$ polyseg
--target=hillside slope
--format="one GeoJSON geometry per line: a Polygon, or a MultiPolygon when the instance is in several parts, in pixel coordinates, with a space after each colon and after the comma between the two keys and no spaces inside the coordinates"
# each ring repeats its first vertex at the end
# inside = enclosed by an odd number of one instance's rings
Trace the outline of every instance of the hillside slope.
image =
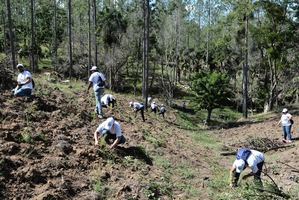
{"type": "Polygon", "coordinates": [[[32,100],[24,98],[12,98],[8,92],[4,92],[0,97],[0,103],[1,109],[0,113],[1,123],[0,130],[0,199],[7,199],[159,199],[208,199],[208,193],[202,190],[207,174],[210,174],[209,161],[212,151],[193,142],[188,131],[181,128],[177,125],[175,112],[169,109],[165,120],[151,113],[146,113],[147,122],[143,123],[139,115],[135,118],[128,106],[128,102],[135,97],[125,95],[115,94],[118,102],[116,108],[109,110],[105,110],[106,116],[114,115],[121,124],[127,140],[126,144],[112,151],[108,150],[106,145],[94,146],[93,133],[99,123],[103,121],[96,118],[94,114],[94,98],[91,93],[88,97],[83,94],[87,86],[80,82],[73,82],[65,85],[49,82],[42,78],[36,79],[37,85],[36,97],[32,100]]]}

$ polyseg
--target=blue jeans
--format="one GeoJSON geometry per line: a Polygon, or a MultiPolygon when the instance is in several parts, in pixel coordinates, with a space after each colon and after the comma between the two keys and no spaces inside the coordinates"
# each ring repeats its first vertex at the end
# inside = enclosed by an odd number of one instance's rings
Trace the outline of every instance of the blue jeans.
{"type": "Polygon", "coordinates": [[[283,134],[284,139],[292,140],[290,139],[292,139],[291,134],[291,126],[282,126],[283,130],[283,131],[284,136],[283,134]]]}
{"type": "Polygon", "coordinates": [[[101,98],[104,92],[104,88],[102,88],[98,89],[97,91],[95,91],[96,107],[96,113],[99,115],[103,115],[101,102],[101,98]]]}
{"type": "Polygon", "coordinates": [[[22,87],[14,91],[14,95],[17,97],[31,96],[32,90],[28,88],[22,89],[22,87]]]}

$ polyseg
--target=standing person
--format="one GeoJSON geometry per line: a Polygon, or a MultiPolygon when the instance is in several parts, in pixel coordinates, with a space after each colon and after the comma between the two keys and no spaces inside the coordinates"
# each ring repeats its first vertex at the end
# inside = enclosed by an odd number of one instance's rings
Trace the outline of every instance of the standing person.
{"type": "Polygon", "coordinates": [[[137,112],[141,111],[140,112],[142,117],[143,122],[145,122],[144,111],[144,105],[142,103],[136,102],[130,102],[130,107],[132,107],[135,113],[135,119],[137,116],[137,112]]]}
{"type": "Polygon", "coordinates": [[[109,118],[104,121],[104,122],[100,124],[94,133],[95,146],[96,145],[98,145],[99,138],[104,137],[107,144],[110,145],[110,149],[112,149],[119,145],[120,144],[124,144],[126,141],[125,137],[123,136],[120,124],[113,118],[115,117],[109,117],[109,118]]]}
{"type": "Polygon", "coordinates": [[[277,125],[282,124],[283,134],[283,141],[287,143],[291,143],[292,142],[291,138],[292,140],[291,132],[292,122],[291,124],[292,119],[292,115],[288,113],[288,111],[285,107],[282,111],[281,119],[280,120],[277,125]]]}
{"type": "Polygon", "coordinates": [[[158,104],[157,106],[156,102],[152,102],[151,105],[151,112],[154,112],[156,115],[158,108],[158,104]]]}
{"type": "Polygon", "coordinates": [[[166,111],[166,109],[164,105],[162,103],[161,105],[159,115],[162,115],[163,119],[165,116],[164,115],[166,111]]]}
{"type": "Polygon", "coordinates": [[[99,118],[103,118],[103,115],[101,103],[101,96],[103,95],[104,91],[105,83],[106,79],[104,75],[101,73],[97,71],[97,67],[95,66],[93,66],[90,71],[92,72],[92,73],[89,78],[89,85],[87,91],[87,93],[92,86],[95,94],[96,104],[96,112],[99,118]]]}
{"type": "Polygon", "coordinates": [[[113,95],[109,94],[105,94],[101,99],[102,108],[103,107],[108,107],[112,106],[113,109],[114,107],[114,106],[116,103],[116,99],[113,95]]]}
{"type": "Polygon", "coordinates": [[[18,97],[27,96],[31,96],[33,88],[33,81],[31,73],[27,70],[25,70],[23,64],[19,64],[18,63],[17,68],[19,71],[20,72],[17,78],[17,85],[15,89],[13,90],[14,92],[14,96],[18,97]]]}
{"type": "Polygon", "coordinates": [[[241,173],[246,167],[250,167],[252,171],[252,172],[242,177],[245,179],[250,176],[254,176],[255,183],[262,187],[261,174],[265,159],[264,154],[258,151],[245,148],[241,148],[237,153],[236,159],[233,164],[230,171],[230,186],[232,187],[236,187],[241,173]]]}

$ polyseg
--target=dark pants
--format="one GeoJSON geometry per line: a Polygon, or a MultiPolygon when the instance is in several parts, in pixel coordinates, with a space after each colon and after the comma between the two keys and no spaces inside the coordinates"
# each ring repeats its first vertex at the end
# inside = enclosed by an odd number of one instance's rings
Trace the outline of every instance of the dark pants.
{"type": "Polygon", "coordinates": [[[143,122],[145,122],[144,111],[144,107],[143,107],[140,109],[135,111],[136,115],[135,113],[135,118],[137,116],[137,112],[140,111],[143,122]]]}
{"type": "MultiPolygon", "coordinates": [[[[112,134],[109,132],[107,132],[104,136],[105,142],[110,145],[111,144],[116,140],[116,134],[112,134]]],[[[125,137],[122,135],[120,138],[120,140],[118,144],[124,144],[126,141],[125,137]]]]}
{"type": "Polygon", "coordinates": [[[153,108],[155,109],[151,108],[151,112],[154,112],[156,115],[157,111],[157,108],[153,108]]]}
{"type": "Polygon", "coordinates": [[[163,118],[166,117],[164,116],[165,112],[160,112],[159,115],[162,115],[163,118]]]}
{"type": "Polygon", "coordinates": [[[265,162],[260,162],[262,163],[257,164],[258,169],[257,173],[254,174],[254,180],[257,186],[262,187],[263,185],[262,186],[261,176],[262,170],[264,163],[265,162]]]}
{"type": "Polygon", "coordinates": [[[112,106],[112,108],[114,108],[116,101],[117,100],[112,99],[111,101],[111,98],[108,102],[108,104],[109,108],[111,104],[112,106]]]}

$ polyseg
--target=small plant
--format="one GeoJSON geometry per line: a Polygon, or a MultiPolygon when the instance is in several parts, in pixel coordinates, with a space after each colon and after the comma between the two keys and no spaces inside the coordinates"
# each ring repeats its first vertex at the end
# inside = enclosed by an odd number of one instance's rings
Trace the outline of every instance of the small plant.
{"type": "Polygon", "coordinates": [[[93,190],[99,194],[101,200],[102,199],[107,199],[107,193],[109,189],[104,184],[101,180],[96,181],[93,185],[93,190]]]}
{"type": "Polygon", "coordinates": [[[29,144],[32,144],[34,140],[33,140],[32,136],[28,133],[22,133],[21,136],[21,141],[29,144]]]}
{"type": "Polygon", "coordinates": [[[145,194],[149,200],[160,200],[160,197],[163,195],[165,195],[171,198],[172,196],[172,190],[173,186],[170,182],[169,180],[161,183],[154,182],[150,182],[145,191],[145,194]]]}

